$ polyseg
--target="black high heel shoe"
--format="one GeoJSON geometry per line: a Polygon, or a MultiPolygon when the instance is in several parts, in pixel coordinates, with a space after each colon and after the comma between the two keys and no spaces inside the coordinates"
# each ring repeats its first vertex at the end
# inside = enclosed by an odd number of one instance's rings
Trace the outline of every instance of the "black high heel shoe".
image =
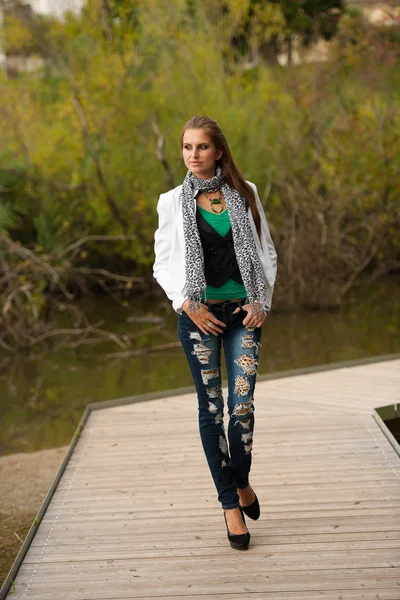
{"type": "MultiPolygon", "coordinates": [[[[247,550],[249,545],[250,539],[250,533],[248,532],[244,534],[232,534],[229,530],[227,522],[226,514],[224,510],[224,516],[227,532],[228,539],[232,548],[238,550],[247,550]]],[[[245,518],[242,511],[241,507],[239,507],[244,525],[245,523],[245,518]]]]}
{"type": "Polygon", "coordinates": [[[257,520],[260,516],[260,507],[257,496],[255,494],[255,499],[252,504],[249,505],[245,507],[244,506],[240,506],[241,510],[250,518],[254,520],[257,520]]]}

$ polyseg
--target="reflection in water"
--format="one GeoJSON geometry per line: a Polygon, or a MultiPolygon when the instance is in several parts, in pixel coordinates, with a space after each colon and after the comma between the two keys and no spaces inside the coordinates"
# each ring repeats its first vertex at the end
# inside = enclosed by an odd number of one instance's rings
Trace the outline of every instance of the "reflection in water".
{"type": "MultiPolygon", "coordinates": [[[[115,346],[105,345],[88,348],[79,354],[66,352],[40,359],[5,359],[0,365],[0,454],[54,447],[69,443],[87,403],[193,385],[183,352],[180,347],[126,358],[108,358],[104,354],[116,352],[115,346]]],[[[400,285],[393,279],[385,284],[360,288],[340,310],[288,313],[271,313],[263,329],[259,368],[259,374],[385,354],[400,352],[400,285]]],[[[94,314],[92,300],[91,313],[93,320],[112,314],[112,320],[106,317],[107,325],[119,331],[135,331],[144,333],[136,340],[135,349],[174,343],[177,339],[175,313],[163,302],[153,300],[152,304],[142,300],[124,314],[119,306],[96,300],[95,305],[98,314],[94,314]],[[164,325],[157,327],[154,323],[142,322],[131,317],[151,312],[158,317],[161,310],[165,316],[164,325]]]]}

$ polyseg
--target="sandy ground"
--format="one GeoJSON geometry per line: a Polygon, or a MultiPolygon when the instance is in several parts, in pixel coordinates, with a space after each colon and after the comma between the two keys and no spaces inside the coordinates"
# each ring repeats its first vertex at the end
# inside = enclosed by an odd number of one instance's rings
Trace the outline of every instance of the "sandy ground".
{"type": "Polygon", "coordinates": [[[30,453],[21,453],[0,457],[0,584],[3,583],[11,567],[41,505],[68,449],[68,446],[30,453]]]}

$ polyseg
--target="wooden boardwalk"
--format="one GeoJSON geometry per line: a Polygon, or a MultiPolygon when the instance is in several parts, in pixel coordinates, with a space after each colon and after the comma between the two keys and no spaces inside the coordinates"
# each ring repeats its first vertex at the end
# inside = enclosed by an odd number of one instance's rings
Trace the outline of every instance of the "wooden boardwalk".
{"type": "Polygon", "coordinates": [[[400,600],[400,459],[370,414],[373,408],[400,401],[400,360],[383,362],[259,382],[256,391],[256,425],[252,482],[261,502],[262,516],[258,522],[247,521],[253,538],[248,552],[233,551],[228,544],[223,518],[200,445],[195,396],[191,394],[98,410],[92,412],[16,578],[15,589],[8,598],[31,600],[173,599],[180,600],[319,600],[400,600]]]}

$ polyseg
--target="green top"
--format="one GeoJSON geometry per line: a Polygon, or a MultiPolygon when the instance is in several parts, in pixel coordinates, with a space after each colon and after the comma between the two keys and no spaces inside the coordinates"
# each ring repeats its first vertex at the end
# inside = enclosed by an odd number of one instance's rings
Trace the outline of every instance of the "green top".
{"type": "Polygon", "coordinates": [[[198,205],[198,209],[203,217],[215,230],[219,235],[224,236],[227,234],[231,226],[228,211],[226,210],[219,214],[217,213],[211,212],[199,206],[198,205]]]}
{"type": "MultiPolygon", "coordinates": [[[[219,287],[214,287],[207,284],[206,291],[206,295],[207,299],[229,299],[246,297],[246,291],[244,285],[237,282],[232,279],[228,279],[224,284],[219,287]]],[[[219,235],[224,236],[227,234],[231,226],[228,211],[226,210],[219,214],[209,211],[198,206],[198,209],[204,218],[215,230],[219,235]]]]}

